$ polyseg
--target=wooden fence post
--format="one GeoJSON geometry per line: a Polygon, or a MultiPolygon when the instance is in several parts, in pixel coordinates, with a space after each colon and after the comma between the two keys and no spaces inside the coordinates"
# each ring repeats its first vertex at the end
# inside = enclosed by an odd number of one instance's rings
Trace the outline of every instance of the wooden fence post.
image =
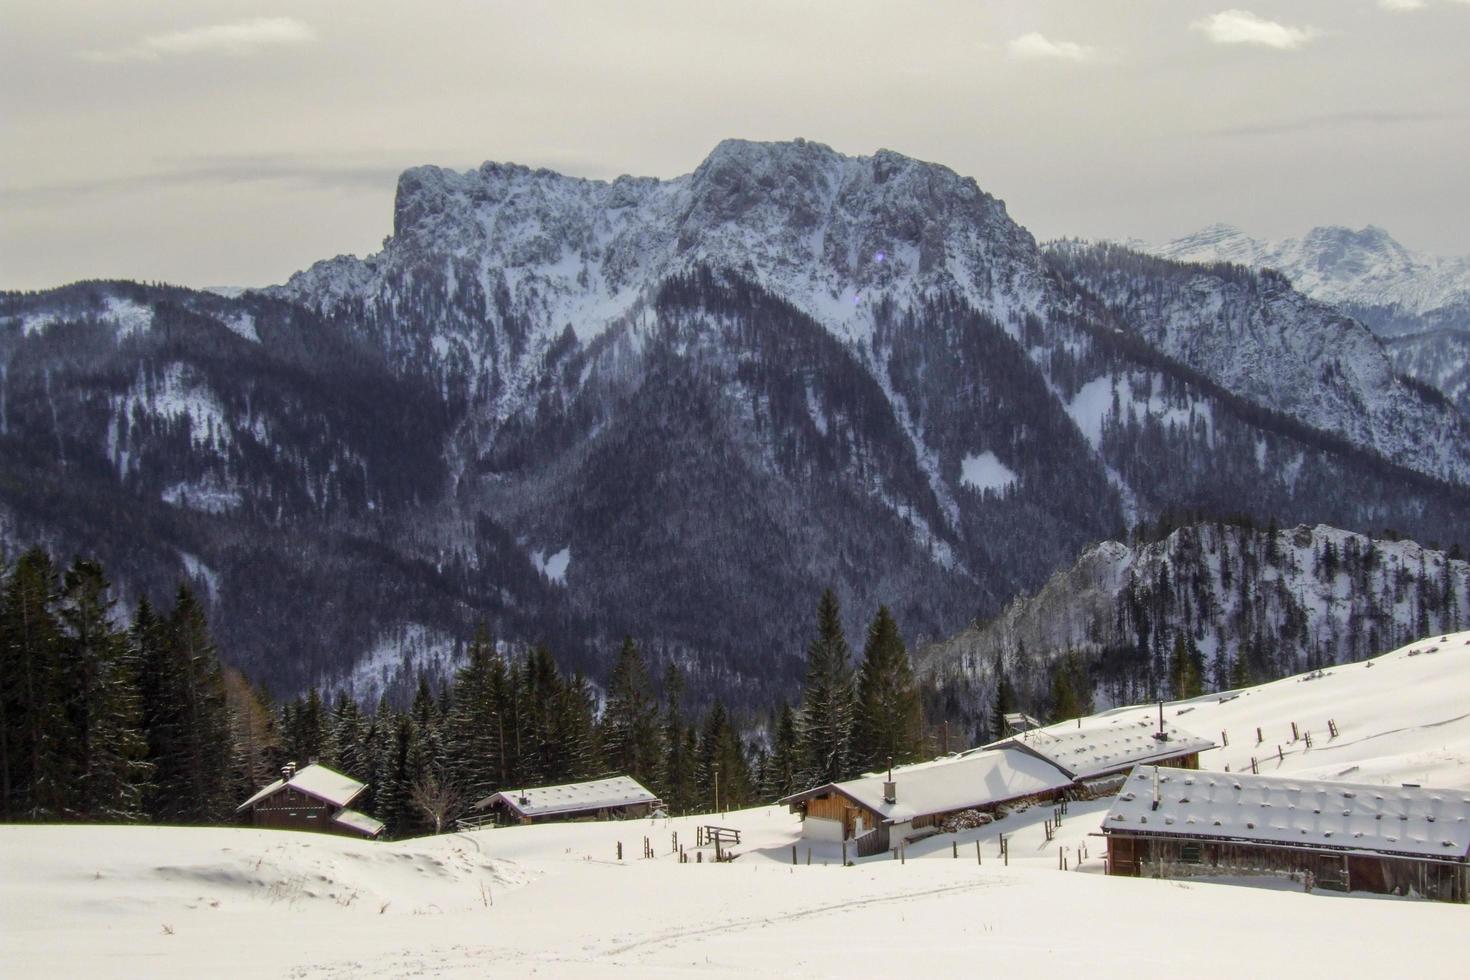
{"type": "Polygon", "coordinates": [[[617,842],[616,846],[617,860],[621,862],[623,858],[622,851],[622,846],[621,842],[617,842]]]}
{"type": "Polygon", "coordinates": [[[952,855],[953,859],[957,859],[958,855],[957,850],[957,841],[952,841],[952,855]]]}
{"type": "Polygon", "coordinates": [[[1222,747],[1228,747],[1229,745],[1228,733],[1226,730],[1222,730],[1221,734],[1222,738],[1222,747]]]}
{"type": "Polygon", "coordinates": [[[792,863],[794,867],[798,864],[797,855],[797,845],[793,844],[791,849],[792,863]]]}
{"type": "Polygon", "coordinates": [[[983,865],[981,845],[980,841],[977,839],[975,843],[976,845],[977,861],[977,865],[983,865]]]}

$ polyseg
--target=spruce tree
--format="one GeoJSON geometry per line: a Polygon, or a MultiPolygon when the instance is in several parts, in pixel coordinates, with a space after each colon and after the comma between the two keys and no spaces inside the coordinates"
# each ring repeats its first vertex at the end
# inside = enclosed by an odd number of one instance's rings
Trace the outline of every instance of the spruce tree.
{"type": "Polygon", "coordinates": [[[656,708],[646,667],[640,650],[631,637],[626,637],[620,649],[609,680],[606,707],[602,722],[602,745],[605,761],[613,769],[645,783],[654,781],[659,760],[656,708]]]}
{"type": "Polygon", "coordinates": [[[843,780],[853,774],[851,759],[851,741],[854,710],[854,697],[849,648],[842,629],[838,601],[832,589],[827,589],[819,600],[817,636],[808,647],[804,693],[799,726],[803,763],[803,782],[814,785],[843,780]]]}
{"type": "Polygon", "coordinates": [[[664,712],[661,724],[663,749],[658,786],[658,791],[669,812],[682,814],[689,811],[695,802],[695,759],[689,755],[684,739],[685,723],[682,704],[684,683],[681,671],[671,662],[664,673],[664,712]]]}
{"type": "Polygon", "coordinates": [[[789,704],[782,703],[777,713],[771,750],[765,769],[763,791],[768,800],[780,799],[804,788],[798,784],[801,770],[799,739],[795,714],[789,704]]]}
{"type": "Polygon", "coordinates": [[[21,555],[9,578],[0,612],[0,675],[4,680],[6,750],[4,815],[7,819],[56,820],[65,814],[70,777],[67,752],[69,734],[63,709],[63,686],[60,657],[61,637],[56,611],[59,584],[49,554],[36,547],[21,555]]]}
{"type": "Polygon", "coordinates": [[[222,676],[203,610],[188,585],[180,585],[170,617],[159,623],[145,604],[140,604],[139,619],[134,626],[134,641],[138,648],[144,700],[145,732],[149,748],[149,761],[155,768],[149,811],[155,822],[208,823],[224,819],[232,810],[227,794],[229,765],[226,741],[227,724],[222,676]]]}
{"type": "Polygon", "coordinates": [[[60,618],[65,669],[65,700],[70,732],[71,761],[70,813],[85,820],[134,821],[143,816],[143,794],[152,768],[146,763],[147,745],[141,730],[141,709],[137,682],[126,637],[115,631],[111,621],[112,602],[101,566],[92,561],[78,559],[64,575],[60,618]]]}
{"type": "Polygon", "coordinates": [[[862,771],[870,771],[919,759],[922,747],[922,722],[919,697],[908,655],[895,621],[885,604],[880,607],[869,629],[857,682],[856,712],[853,726],[852,753],[854,764],[862,771]]]}
{"type": "Polygon", "coordinates": [[[1005,669],[1002,656],[997,653],[993,666],[994,690],[991,708],[991,740],[1003,739],[1008,732],[1005,716],[1017,711],[1015,693],[1005,669]]]}
{"type": "Polygon", "coordinates": [[[456,674],[453,685],[446,743],[449,770],[470,801],[475,802],[493,793],[500,786],[501,758],[499,694],[504,682],[504,666],[487,631],[481,625],[470,644],[465,664],[456,674]]]}

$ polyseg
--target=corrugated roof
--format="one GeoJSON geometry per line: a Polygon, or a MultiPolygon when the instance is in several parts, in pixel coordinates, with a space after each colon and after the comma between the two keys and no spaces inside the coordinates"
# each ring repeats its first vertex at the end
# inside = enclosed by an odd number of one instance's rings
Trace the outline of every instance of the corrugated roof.
{"type": "Polygon", "coordinates": [[[1156,738],[1159,729],[1156,720],[1146,715],[1110,720],[1101,724],[1089,722],[1081,728],[1063,723],[1023,733],[995,745],[1016,745],[1044,757],[1080,781],[1110,772],[1121,772],[1141,763],[1157,762],[1213,748],[1214,743],[1166,722],[1163,729],[1168,739],[1156,738]]]}
{"type": "Polygon", "coordinates": [[[350,809],[343,809],[333,817],[333,821],[348,827],[369,837],[376,837],[385,827],[384,823],[358,811],[350,809]]]}
{"type": "Polygon", "coordinates": [[[473,809],[480,810],[490,807],[498,799],[524,816],[540,816],[660,802],[657,797],[631,777],[621,776],[601,780],[528,789],[517,791],[501,791],[477,802],[473,809]]]}
{"type": "Polygon", "coordinates": [[[896,802],[885,802],[883,790],[887,775],[875,775],[819,787],[786,798],[782,802],[795,802],[836,790],[890,821],[903,822],[915,817],[985,806],[1069,787],[1072,780],[1051,763],[1016,748],[999,748],[920,764],[895,768],[891,773],[896,786],[896,802]]]}
{"type": "MultiPolygon", "coordinates": [[[[298,771],[289,782],[290,786],[325,802],[344,808],[366,788],[365,784],[321,765],[313,763],[298,771]]],[[[273,794],[286,786],[288,782],[279,779],[259,791],[237,808],[238,812],[273,794]]]]}
{"type": "Polygon", "coordinates": [[[1201,838],[1240,839],[1307,847],[1326,847],[1461,860],[1470,855],[1470,790],[1400,787],[1140,766],[1126,779],[1122,792],[1104,822],[1104,831],[1163,834],[1201,838]],[[1158,772],[1160,807],[1153,809],[1153,778],[1158,772]]]}

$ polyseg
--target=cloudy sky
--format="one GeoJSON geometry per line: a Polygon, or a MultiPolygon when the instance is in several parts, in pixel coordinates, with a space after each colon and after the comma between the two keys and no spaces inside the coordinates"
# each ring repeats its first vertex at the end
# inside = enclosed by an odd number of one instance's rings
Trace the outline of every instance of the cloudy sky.
{"type": "Polygon", "coordinates": [[[223,0],[3,0],[0,28],[0,288],[37,288],[89,277],[124,277],[199,285],[275,283],[320,257],[374,251],[390,229],[394,180],[403,167],[426,162],[466,168],[492,158],[594,177],[687,174],[722,137],[811,138],[856,155],[887,147],[970,174],[1038,236],[1170,238],[1224,220],[1264,237],[1296,235],[1316,224],[1383,225],[1413,249],[1470,255],[1470,0],[964,0],[915,4],[861,0],[549,2],[334,0],[246,3],[223,0]]]}

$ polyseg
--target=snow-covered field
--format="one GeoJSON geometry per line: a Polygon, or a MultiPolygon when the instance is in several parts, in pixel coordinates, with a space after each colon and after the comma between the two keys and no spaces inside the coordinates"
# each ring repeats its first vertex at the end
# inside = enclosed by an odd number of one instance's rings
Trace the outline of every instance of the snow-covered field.
{"type": "MultiPolygon", "coordinates": [[[[186,976],[190,975],[322,977],[482,976],[508,973],[574,977],[712,975],[1052,975],[1062,970],[1135,977],[1286,975],[1306,969],[1321,975],[1460,976],[1470,911],[1463,906],[1364,895],[1304,894],[1290,881],[1262,878],[1236,884],[1108,878],[1101,874],[1103,841],[1094,835],[1110,802],[1073,804],[1054,841],[1044,840],[1045,808],[1016,813],[983,830],[935,837],[910,846],[904,862],[881,856],[844,869],[832,845],[803,842],[798,820],[780,808],[760,808],[716,817],[514,828],[383,844],[271,830],[0,826],[0,976],[186,976]],[[694,828],[701,822],[739,828],[744,836],[733,864],[692,863],[694,828]],[[674,857],[673,834],[692,852],[688,865],[674,857]],[[1009,867],[999,860],[998,834],[1010,839],[1009,867]],[[645,836],[656,858],[641,858],[645,836]],[[1069,870],[1057,870],[1060,847],[1069,870]]],[[[1470,633],[1423,641],[1375,660],[1253,688],[1223,702],[1218,695],[1166,707],[1167,717],[1203,736],[1229,732],[1230,746],[1204,754],[1205,767],[1281,772],[1371,782],[1470,787],[1470,633]],[[1290,744],[1292,721],[1313,737],[1290,744]]]]}

